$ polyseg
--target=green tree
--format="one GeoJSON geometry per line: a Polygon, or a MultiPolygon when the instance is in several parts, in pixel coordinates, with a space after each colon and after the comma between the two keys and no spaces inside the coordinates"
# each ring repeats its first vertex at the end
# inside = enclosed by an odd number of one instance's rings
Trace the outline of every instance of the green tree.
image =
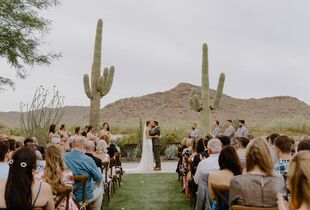
{"type": "MultiPolygon", "coordinates": [[[[4,58],[12,67],[16,72],[17,78],[24,79],[27,75],[27,71],[25,67],[26,66],[32,67],[38,65],[48,65],[56,58],[60,57],[62,55],[52,52],[44,53],[40,51],[40,48],[44,42],[42,38],[50,29],[51,21],[42,17],[40,14],[41,12],[59,4],[59,0],[0,0],[0,57],[4,58]]],[[[0,76],[0,90],[7,86],[14,88],[14,83],[11,79],[0,76]]]]}

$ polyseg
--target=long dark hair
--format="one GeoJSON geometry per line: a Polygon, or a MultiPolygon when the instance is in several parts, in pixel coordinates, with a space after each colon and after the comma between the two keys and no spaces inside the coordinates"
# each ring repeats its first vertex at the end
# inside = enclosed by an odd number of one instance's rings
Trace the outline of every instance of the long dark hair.
{"type": "Polygon", "coordinates": [[[94,127],[92,126],[88,126],[87,129],[87,133],[91,131],[90,130],[94,127]]]}
{"type": "Polygon", "coordinates": [[[236,151],[234,147],[229,145],[222,148],[219,158],[219,162],[220,170],[227,169],[231,171],[235,176],[238,175],[242,174],[242,170],[243,170],[241,165],[240,160],[236,151]]]}
{"type": "Polygon", "coordinates": [[[197,143],[196,150],[197,153],[201,153],[204,152],[205,148],[204,150],[203,138],[200,138],[197,143]]]}
{"type": "Polygon", "coordinates": [[[110,131],[110,127],[108,123],[106,122],[103,123],[103,129],[106,124],[108,126],[106,130],[109,131],[110,131]]]}
{"type": "Polygon", "coordinates": [[[55,134],[56,130],[56,126],[57,125],[54,124],[50,125],[49,132],[50,133],[51,133],[55,134]]]}
{"type": "Polygon", "coordinates": [[[15,152],[12,157],[12,162],[10,163],[10,167],[6,185],[5,188],[5,199],[7,210],[14,210],[18,209],[31,210],[32,208],[32,190],[33,176],[32,172],[36,167],[36,156],[34,150],[28,147],[24,147],[15,152]]]}

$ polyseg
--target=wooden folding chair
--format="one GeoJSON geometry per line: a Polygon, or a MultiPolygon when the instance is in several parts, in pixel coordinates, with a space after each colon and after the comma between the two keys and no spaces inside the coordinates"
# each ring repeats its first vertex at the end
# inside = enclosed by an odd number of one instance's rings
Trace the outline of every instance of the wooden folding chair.
{"type": "Polygon", "coordinates": [[[79,202],[75,199],[73,199],[76,204],[77,205],[79,209],[83,208],[84,205],[85,208],[88,204],[86,200],[87,199],[86,196],[86,184],[88,177],[87,175],[81,175],[77,176],[73,176],[75,184],[77,184],[76,188],[73,191],[74,194],[77,190],[82,189],[83,193],[82,194],[82,200],[83,201],[79,202]]]}
{"type": "Polygon", "coordinates": [[[69,210],[69,204],[70,194],[72,191],[72,187],[70,186],[60,186],[53,189],[56,191],[56,195],[55,208],[56,209],[62,201],[66,198],[66,203],[65,210],[69,210]]]}
{"type": "Polygon", "coordinates": [[[116,152],[114,157],[115,159],[115,171],[117,180],[119,187],[121,187],[122,177],[124,173],[124,172],[121,165],[120,157],[120,153],[118,152],[116,152]]]}
{"type": "Polygon", "coordinates": [[[105,174],[105,179],[103,185],[104,185],[105,199],[107,208],[108,206],[109,201],[110,203],[110,192],[111,180],[108,181],[108,176],[109,166],[110,162],[109,161],[105,161],[103,162],[102,163],[102,167],[105,174]]]}
{"type": "Polygon", "coordinates": [[[245,206],[237,205],[233,205],[231,208],[231,210],[278,210],[278,208],[276,207],[271,208],[267,207],[253,207],[245,206]]]}
{"type": "Polygon", "coordinates": [[[217,210],[222,210],[221,207],[222,205],[227,206],[227,210],[229,207],[229,197],[228,199],[229,191],[229,186],[225,185],[222,185],[212,184],[212,188],[215,194],[216,204],[217,210]]]}
{"type": "Polygon", "coordinates": [[[117,177],[115,171],[115,160],[116,159],[112,158],[110,160],[110,175],[109,175],[112,181],[111,190],[111,196],[116,193],[117,181],[117,177]]]}

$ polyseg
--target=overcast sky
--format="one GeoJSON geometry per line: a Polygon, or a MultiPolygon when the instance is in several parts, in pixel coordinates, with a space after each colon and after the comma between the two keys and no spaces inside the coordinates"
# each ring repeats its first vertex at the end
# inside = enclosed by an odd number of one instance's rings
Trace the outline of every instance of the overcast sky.
{"type": "MultiPolygon", "coordinates": [[[[89,105],[89,101],[84,92],[82,80],[83,74],[91,72],[93,46],[97,19],[101,17],[104,21],[103,38],[103,50],[102,67],[113,65],[117,68],[111,92],[102,101],[102,106],[119,99],[134,96],[138,96],[159,91],[164,91],[172,88],[181,82],[185,82],[199,85],[201,74],[201,50],[203,42],[207,42],[209,46],[209,63],[211,87],[216,88],[219,73],[226,72],[225,94],[239,98],[257,98],[284,95],[294,96],[310,104],[309,83],[310,73],[310,0],[293,0],[229,0],[225,1],[197,0],[193,1],[185,0],[89,0],[85,1],[69,0],[63,0],[59,7],[51,9],[43,14],[53,21],[51,32],[46,38],[47,45],[43,48],[63,53],[63,57],[48,67],[31,69],[29,77],[25,80],[16,80],[16,91],[9,90],[1,92],[0,111],[19,110],[19,101],[30,102],[36,88],[42,84],[50,89],[54,84],[65,97],[65,105],[89,105]]],[[[0,62],[1,75],[14,78],[14,73],[2,58],[0,62]]]]}

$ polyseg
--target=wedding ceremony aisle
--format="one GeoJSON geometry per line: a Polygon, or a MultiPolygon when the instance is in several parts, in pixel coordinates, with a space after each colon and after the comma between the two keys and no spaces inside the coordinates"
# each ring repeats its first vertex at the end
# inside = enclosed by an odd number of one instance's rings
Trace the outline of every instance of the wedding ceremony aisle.
{"type": "Polygon", "coordinates": [[[183,193],[181,193],[181,186],[177,179],[177,173],[144,173],[142,174],[126,174],[123,178],[123,183],[121,187],[117,189],[117,193],[112,197],[108,207],[104,207],[104,209],[109,210],[168,210],[172,209],[183,210],[191,210],[194,208],[190,206],[190,199],[185,198],[183,193]]]}

